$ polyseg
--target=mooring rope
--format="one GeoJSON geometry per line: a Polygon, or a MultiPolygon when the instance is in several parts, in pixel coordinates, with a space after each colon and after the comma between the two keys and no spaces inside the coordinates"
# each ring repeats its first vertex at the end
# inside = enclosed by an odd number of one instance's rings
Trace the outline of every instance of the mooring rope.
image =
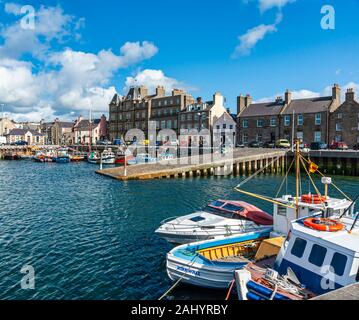
{"type": "Polygon", "coordinates": [[[235,279],[233,279],[230,286],[229,290],[226,297],[225,301],[228,301],[233,288],[235,283],[235,279]]]}

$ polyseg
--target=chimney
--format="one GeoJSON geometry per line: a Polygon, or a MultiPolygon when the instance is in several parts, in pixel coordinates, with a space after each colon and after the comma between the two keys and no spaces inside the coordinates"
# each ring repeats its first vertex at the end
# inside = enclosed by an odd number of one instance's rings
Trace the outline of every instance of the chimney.
{"type": "Polygon", "coordinates": [[[163,86],[157,86],[156,91],[156,96],[159,97],[164,97],[165,95],[165,90],[163,86]]]}
{"type": "Polygon", "coordinates": [[[197,104],[202,104],[202,97],[197,97],[196,102],[197,100],[197,104]]]}
{"type": "Polygon", "coordinates": [[[282,103],[283,102],[283,98],[281,96],[277,96],[275,102],[278,103],[282,103]]]}
{"type": "Polygon", "coordinates": [[[335,100],[339,103],[340,103],[340,96],[341,90],[339,84],[334,84],[332,90],[332,99],[335,100]]]}
{"type": "Polygon", "coordinates": [[[141,99],[142,99],[147,96],[148,96],[148,89],[144,86],[140,86],[139,89],[139,93],[141,97],[141,99]]]}
{"type": "Polygon", "coordinates": [[[285,93],[285,104],[288,105],[291,103],[292,99],[292,92],[291,92],[287,89],[285,93]]]}
{"type": "Polygon", "coordinates": [[[355,97],[355,93],[353,88],[348,88],[346,94],[346,101],[349,102],[353,102],[355,97]]]}
{"type": "Polygon", "coordinates": [[[244,110],[250,105],[251,105],[253,100],[251,96],[248,94],[245,96],[243,96],[241,95],[237,97],[237,114],[239,114],[244,110]]]}
{"type": "Polygon", "coordinates": [[[224,104],[224,98],[220,92],[216,92],[213,96],[213,101],[215,106],[216,105],[223,106],[224,104]]]}
{"type": "Polygon", "coordinates": [[[174,96],[184,94],[184,91],[183,90],[174,88],[172,91],[172,96],[174,96]]]}

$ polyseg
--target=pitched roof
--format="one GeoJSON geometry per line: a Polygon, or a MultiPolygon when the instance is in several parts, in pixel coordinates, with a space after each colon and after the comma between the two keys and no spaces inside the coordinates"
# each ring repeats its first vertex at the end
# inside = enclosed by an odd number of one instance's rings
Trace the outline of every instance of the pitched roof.
{"type": "Polygon", "coordinates": [[[282,100],[280,101],[269,102],[259,103],[254,103],[248,106],[240,115],[242,117],[260,116],[273,115],[279,115],[282,110],[284,106],[284,102],[282,100]]]}
{"type": "Polygon", "coordinates": [[[45,134],[37,132],[36,130],[22,129],[12,129],[9,133],[9,135],[18,135],[16,136],[24,135],[28,132],[29,132],[34,136],[45,136],[45,134]]]}
{"type": "Polygon", "coordinates": [[[302,99],[298,99],[292,100],[292,101],[289,105],[283,112],[283,114],[293,114],[293,112],[298,113],[312,113],[323,112],[327,111],[330,106],[332,102],[332,97],[330,96],[326,96],[328,97],[319,97],[302,99]]]}
{"type": "Polygon", "coordinates": [[[61,126],[59,127],[66,128],[72,128],[74,124],[73,122],[59,122],[57,123],[61,126]]]}
{"type": "MultiPolygon", "coordinates": [[[[75,124],[75,128],[78,129],[83,129],[88,130],[90,126],[90,123],[88,119],[83,119],[85,120],[81,120],[78,124],[75,124]]],[[[100,123],[101,119],[94,119],[92,122],[92,127],[96,126],[100,123]]]]}

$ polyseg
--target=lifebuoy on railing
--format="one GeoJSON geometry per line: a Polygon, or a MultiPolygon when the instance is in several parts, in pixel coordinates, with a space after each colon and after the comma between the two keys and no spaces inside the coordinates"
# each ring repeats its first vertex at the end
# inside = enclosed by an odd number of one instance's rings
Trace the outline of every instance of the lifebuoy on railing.
{"type": "Polygon", "coordinates": [[[321,204],[327,201],[327,197],[318,195],[306,194],[308,195],[302,195],[301,200],[302,202],[314,204],[321,204]]]}
{"type": "Polygon", "coordinates": [[[304,220],[304,225],[312,229],[320,231],[333,232],[337,232],[342,230],[345,228],[344,224],[343,224],[338,221],[332,219],[320,218],[308,218],[304,220]]]}

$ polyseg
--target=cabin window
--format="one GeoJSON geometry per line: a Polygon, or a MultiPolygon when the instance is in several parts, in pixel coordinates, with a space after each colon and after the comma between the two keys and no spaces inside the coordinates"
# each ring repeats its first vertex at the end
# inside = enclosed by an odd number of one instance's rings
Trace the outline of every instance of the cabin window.
{"type": "Polygon", "coordinates": [[[281,205],[278,205],[278,211],[277,209],[278,215],[285,216],[286,216],[287,208],[281,205]]]}
{"type": "Polygon", "coordinates": [[[356,281],[359,282],[359,267],[358,270],[356,277],[356,281]]]}
{"type": "Polygon", "coordinates": [[[347,262],[347,256],[344,255],[339,253],[335,253],[333,256],[331,263],[332,268],[333,266],[334,272],[335,274],[339,276],[343,276],[347,262]]]}
{"type": "Polygon", "coordinates": [[[195,222],[199,222],[204,220],[206,219],[200,216],[196,216],[198,217],[194,217],[190,219],[191,221],[195,222]]]}
{"type": "Polygon", "coordinates": [[[242,211],[245,209],[242,207],[231,204],[227,204],[221,208],[223,208],[223,209],[231,211],[242,211]]]}
{"type": "Polygon", "coordinates": [[[316,266],[321,267],[323,264],[327,251],[327,249],[321,246],[314,244],[312,248],[312,250],[309,257],[309,262],[316,266]]]}
{"type": "Polygon", "coordinates": [[[219,201],[215,201],[211,203],[211,206],[218,207],[220,207],[226,203],[219,201]]]}
{"type": "Polygon", "coordinates": [[[308,242],[300,238],[296,238],[296,239],[293,245],[291,252],[291,254],[299,258],[303,258],[301,257],[303,256],[307,243],[308,242]]]}

